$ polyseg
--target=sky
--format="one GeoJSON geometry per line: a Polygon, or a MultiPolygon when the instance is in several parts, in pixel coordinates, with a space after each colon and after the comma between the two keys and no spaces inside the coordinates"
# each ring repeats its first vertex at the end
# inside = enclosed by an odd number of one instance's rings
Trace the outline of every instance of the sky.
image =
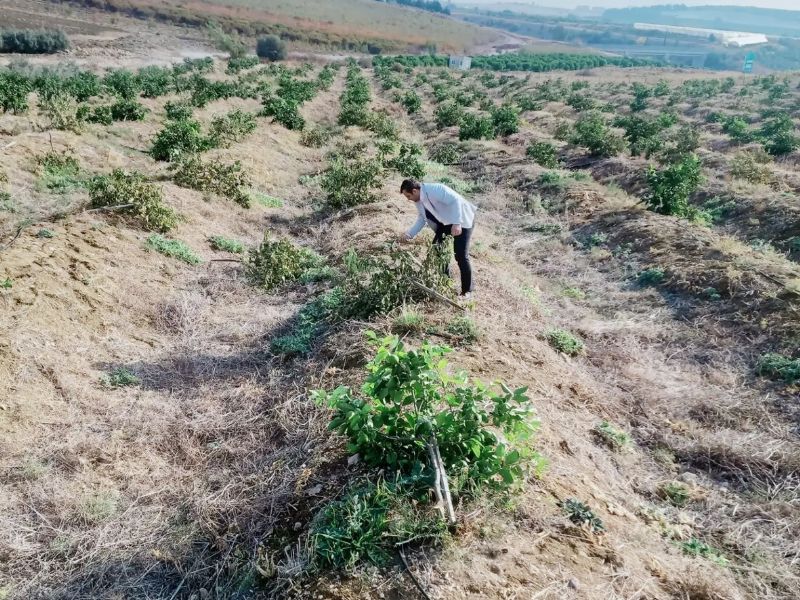
{"type": "MultiPolygon", "coordinates": [[[[573,8],[577,6],[598,6],[608,8],[612,8],[666,4],[705,5],[727,5],[750,6],[761,8],[769,8],[793,10],[800,10],[800,2],[796,0],[665,0],[661,1],[657,0],[462,0],[464,4],[490,4],[498,1],[534,4],[542,6],[565,8],[573,8]]],[[[460,0],[453,0],[457,5],[460,0]]]]}

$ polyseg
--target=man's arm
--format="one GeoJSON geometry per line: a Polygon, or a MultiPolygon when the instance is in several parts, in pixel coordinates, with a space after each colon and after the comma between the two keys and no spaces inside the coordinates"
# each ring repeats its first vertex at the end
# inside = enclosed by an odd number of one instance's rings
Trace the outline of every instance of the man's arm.
{"type": "Polygon", "coordinates": [[[406,239],[411,240],[425,227],[427,220],[424,213],[419,215],[417,219],[410,229],[405,233],[406,239]]]}

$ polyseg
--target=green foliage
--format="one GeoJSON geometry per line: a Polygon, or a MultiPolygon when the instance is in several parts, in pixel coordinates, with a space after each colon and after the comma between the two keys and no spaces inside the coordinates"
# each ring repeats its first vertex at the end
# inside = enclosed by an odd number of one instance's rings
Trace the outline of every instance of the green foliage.
{"type": "Polygon", "coordinates": [[[256,191],[251,192],[252,199],[258,204],[266,208],[279,208],[284,205],[283,201],[279,198],[274,197],[264,193],[256,191]]]}
{"type": "Polygon", "coordinates": [[[193,113],[193,109],[190,105],[180,102],[168,101],[165,105],[165,110],[167,119],[174,120],[191,120],[193,113]]]}
{"type": "Polygon", "coordinates": [[[400,334],[415,333],[419,333],[423,330],[425,323],[425,318],[422,313],[415,309],[404,307],[400,314],[392,320],[392,328],[394,332],[400,334]]]}
{"type": "Polygon", "coordinates": [[[663,282],[667,278],[663,269],[653,267],[655,268],[649,268],[642,271],[638,274],[636,280],[639,285],[644,286],[650,286],[657,285],[663,282]]]}
{"type": "Polygon", "coordinates": [[[135,172],[128,173],[120,169],[116,169],[109,175],[97,175],[89,181],[89,193],[93,207],[120,206],[123,212],[136,216],[147,230],[166,231],[174,227],[179,219],[178,214],[171,208],[163,203],[162,189],[154,184],[147,182],[143,174],[135,172]]]}
{"type": "Polygon", "coordinates": [[[39,29],[0,29],[0,53],[52,54],[66,50],[70,47],[68,38],[63,30],[39,29]]]}
{"type": "Polygon", "coordinates": [[[270,94],[266,94],[262,101],[263,107],[262,116],[272,116],[274,121],[279,123],[288,129],[293,130],[302,130],[305,126],[305,121],[299,111],[299,103],[277,96],[270,94]]]}
{"type": "Polygon", "coordinates": [[[55,237],[55,236],[54,232],[48,229],[44,228],[42,228],[37,232],[36,237],[40,239],[51,239],[55,237]]]}
{"type": "Polygon", "coordinates": [[[141,384],[141,379],[129,370],[123,367],[120,367],[101,377],[101,382],[104,386],[114,388],[127,387],[141,384]]]}
{"type": "Polygon", "coordinates": [[[749,125],[745,119],[737,116],[728,117],[723,120],[722,127],[723,132],[729,135],[731,139],[739,143],[749,143],[755,139],[755,133],[750,129],[749,125]]]}
{"type": "Polygon", "coordinates": [[[689,124],[685,124],[666,136],[662,136],[662,147],[659,153],[659,159],[666,163],[679,163],[687,155],[695,152],[700,145],[700,136],[698,128],[689,124]]]}
{"type": "Polygon", "coordinates": [[[40,107],[42,113],[49,119],[51,128],[59,130],[63,130],[79,132],[81,123],[78,118],[78,104],[73,96],[64,91],[59,91],[49,97],[41,100],[40,107]]]}
{"type": "MultiPolygon", "coordinates": [[[[626,68],[652,65],[652,62],[635,58],[604,56],[593,54],[548,53],[528,52],[522,51],[497,55],[477,56],[472,57],[472,68],[494,71],[522,71],[543,72],[555,70],[580,70],[606,66],[616,66],[626,68]]],[[[389,66],[396,63],[406,66],[448,66],[448,56],[416,55],[411,56],[379,56],[373,58],[374,64],[389,66]]]]}
{"type": "Polygon", "coordinates": [[[584,348],[584,343],[568,331],[561,329],[555,328],[546,332],[545,336],[549,344],[556,350],[570,356],[575,356],[581,353],[584,348]]]}
{"type": "Polygon", "coordinates": [[[383,111],[374,111],[368,113],[365,121],[362,126],[371,131],[378,137],[387,140],[396,140],[399,136],[397,126],[393,118],[383,111]]]}
{"type": "Polygon", "coordinates": [[[123,99],[132,100],[136,98],[141,90],[141,82],[137,76],[132,72],[126,69],[116,69],[108,72],[102,81],[109,93],[116,95],[123,99]]]}
{"type": "Polygon", "coordinates": [[[235,109],[225,115],[217,116],[212,119],[209,136],[209,143],[215,147],[228,148],[234,143],[241,141],[247,136],[254,132],[257,126],[256,117],[252,114],[239,109],[235,109]]]}
{"type": "Polygon", "coordinates": [[[460,123],[459,134],[459,139],[463,141],[473,139],[493,139],[495,131],[493,121],[490,116],[481,116],[471,113],[464,115],[460,123]]]}
{"type": "Polygon", "coordinates": [[[0,282],[0,289],[12,289],[13,287],[13,279],[7,277],[1,281],[0,282]]]}
{"type": "Polygon", "coordinates": [[[382,183],[383,167],[380,159],[363,156],[355,158],[339,155],[333,155],[319,182],[326,197],[326,203],[331,208],[338,209],[351,207],[376,201],[375,191],[380,188],[382,183]]]}
{"type": "Polygon", "coordinates": [[[603,420],[595,426],[594,431],[597,436],[607,445],[614,450],[620,450],[629,446],[631,442],[631,438],[627,433],[616,427],[607,420],[603,420]]]}
{"type": "Polygon", "coordinates": [[[593,533],[599,533],[604,531],[605,527],[601,519],[592,511],[588,505],[576,499],[571,498],[559,503],[561,507],[571,522],[593,533]]]}
{"type": "Polygon", "coordinates": [[[168,94],[171,88],[172,72],[170,68],[152,65],[141,68],[136,75],[140,90],[143,97],[150,98],[156,98],[168,94]]]}
{"type": "Polygon", "coordinates": [[[458,163],[462,154],[462,150],[458,144],[446,142],[438,145],[429,150],[430,159],[438,163],[445,165],[450,165],[458,163]]]}
{"type": "Polygon", "coordinates": [[[155,160],[164,161],[173,161],[179,159],[182,155],[198,153],[207,150],[211,145],[209,140],[203,133],[199,122],[192,119],[169,120],[156,135],[150,153],[155,160]]]}
{"type": "Polygon", "coordinates": [[[615,156],[624,149],[624,140],[608,128],[608,124],[603,116],[597,112],[590,112],[581,115],[574,125],[574,130],[570,139],[571,143],[587,148],[592,156],[605,157],[615,156]]]}
{"type": "Polygon", "coordinates": [[[495,136],[507,136],[516,133],[519,129],[519,109],[515,106],[509,104],[505,104],[492,110],[491,115],[495,136]]]}
{"type": "Polygon", "coordinates": [[[426,511],[408,501],[408,492],[401,482],[390,484],[381,479],[377,484],[370,483],[351,490],[342,498],[326,506],[315,518],[311,528],[311,540],[317,566],[324,568],[351,570],[360,562],[367,562],[377,565],[384,565],[394,558],[397,544],[410,540],[438,540],[447,534],[447,528],[443,521],[432,511],[426,511]]]}
{"type": "Polygon", "coordinates": [[[526,149],[526,155],[531,158],[539,165],[551,169],[558,168],[559,164],[558,153],[555,145],[550,142],[542,141],[532,141],[526,149]]]}
{"type": "Polygon", "coordinates": [[[286,335],[275,338],[271,343],[271,350],[276,353],[290,356],[307,354],[310,350],[315,337],[320,334],[327,324],[335,320],[342,309],[343,301],[342,289],[337,287],[319,296],[300,310],[297,320],[291,332],[286,335]]]}
{"type": "Polygon", "coordinates": [[[646,177],[649,188],[649,192],[645,199],[649,209],[662,214],[679,216],[684,217],[691,216],[692,210],[688,203],[690,197],[703,181],[700,159],[694,154],[688,154],[679,162],[669,165],[660,171],[651,165],[649,166],[646,177]]]}
{"type": "Polygon", "coordinates": [[[114,119],[111,106],[97,106],[92,108],[85,104],[78,107],[77,115],[77,119],[108,126],[112,124],[114,119]]]}
{"type": "Polygon", "coordinates": [[[320,125],[318,125],[313,127],[304,129],[301,135],[300,140],[301,144],[308,147],[319,148],[325,145],[330,140],[333,135],[333,133],[330,128],[320,125]]]}
{"type": "Polygon", "coordinates": [[[595,100],[586,94],[572,93],[566,100],[566,104],[573,108],[575,110],[581,112],[597,109],[597,104],[595,100]]]}
{"type": "Polygon", "coordinates": [[[61,153],[50,150],[44,155],[37,157],[36,161],[42,170],[40,182],[44,188],[57,193],[67,193],[82,186],[84,183],[79,162],[71,153],[61,153]]]}
{"type": "Polygon", "coordinates": [[[417,144],[403,142],[400,146],[398,155],[386,161],[387,166],[396,170],[401,176],[413,178],[419,180],[425,176],[426,172],[425,163],[421,160],[422,152],[422,147],[417,144]]]}
{"type": "Polygon", "coordinates": [[[625,132],[624,136],[630,148],[630,152],[634,156],[643,155],[648,158],[662,148],[663,142],[659,134],[673,124],[673,120],[661,118],[656,119],[639,115],[619,116],[614,122],[614,126],[623,128],[625,132]]]}
{"type": "Polygon", "coordinates": [[[235,75],[242,71],[256,66],[260,64],[260,60],[258,56],[248,55],[244,55],[242,56],[232,56],[228,61],[226,69],[226,73],[230,75],[235,75]]]}
{"type": "Polygon", "coordinates": [[[764,123],[759,132],[760,139],[763,140],[765,150],[770,154],[774,156],[781,156],[795,151],[800,145],[800,137],[794,133],[796,129],[792,119],[787,113],[781,113],[764,123]]]}
{"type": "Polygon", "coordinates": [[[401,102],[408,114],[412,114],[417,113],[420,109],[422,105],[422,101],[419,95],[413,90],[408,90],[403,96],[401,102]]]}
{"type": "Polygon", "coordinates": [[[319,255],[305,248],[300,247],[285,239],[272,240],[270,236],[267,231],[259,247],[249,251],[245,264],[245,273],[251,283],[269,291],[279,286],[297,281],[307,270],[322,266],[324,261],[319,255]]]}
{"type": "Polygon", "coordinates": [[[226,164],[214,159],[205,162],[195,155],[183,157],[180,161],[173,162],[170,168],[173,172],[173,178],[176,184],[201,191],[215,193],[234,201],[245,208],[249,208],[251,204],[251,197],[248,191],[252,184],[250,178],[243,170],[240,161],[226,164]]]}
{"type": "Polygon", "coordinates": [[[286,59],[286,45],[277,35],[267,35],[262,37],[258,38],[256,46],[256,53],[258,57],[263,58],[272,62],[286,59]]]}
{"type": "Polygon", "coordinates": [[[691,556],[705,558],[721,566],[725,566],[729,564],[729,560],[717,549],[696,538],[691,538],[690,540],[681,543],[681,548],[684,554],[691,556]]]}
{"type": "Polygon", "coordinates": [[[336,70],[330,65],[325,65],[318,74],[317,79],[317,87],[321,90],[328,90],[333,83],[335,76],[336,70]]]}
{"type": "Polygon", "coordinates": [[[527,442],[539,423],[534,420],[525,388],[511,390],[502,384],[496,391],[479,382],[470,382],[465,372],[452,376],[446,372],[447,362],[442,358],[450,349],[425,343],[418,349],[408,349],[394,336],[380,341],[375,357],[367,366],[368,375],[359,396],[347,387],[339,387],[331,392],[317,391],[312,394],[317,402],[326,404],[335,410],[329,428],[346,436],[349,453],[358,453],[367,465],[406,475],[432,477],[432,470],[427,461],[426,445],[432,437],[437,440],[444,467],[452,481],[454,494],[474,492],[483,487],[506,490],[523,479],[527,462],[535,457],[527,442]]]}
{"type": "Polygon", "coordinates": [[[773,378],[780,379],[790,384],[800,381],[800,358],[793,358],[777,353],[767,353],[760,357],[757,367],[757,373],[762,376],[768,376],[773,378]]]}
{"type": "Polygon", "coordinates": [[[0,108],[5,112],[12,112],[15,114],[20,114],[28,111],[28,103],[27,99],[28,95],[33,89],[31,82],[28,78],[21,74],[10,71],[0,70],[0,108]]]}
{"type": "Polygon", "coordinates": [[[146,241],[146,246],[165,256],[176,258],[181,261],[192,265],[200,263],[201,259],[197,255],[190,247],[180,240],[168,239],[159,234],[151,234],[146,241]]]}
{"type": "Polygon", "coordinates": [[[212,249],[236,254],[241,254],[244,250],[244,245],[239,241],[218,235],[219,236],[213,236],[208,239],[210,245],[212,249]]]}
{"type": "Polygon", "coordinates": [[[438,129],[443,129],[460,124],[465,114],[463,108],[454,102],[446,102],[438,105],[434,112],[434,118],[438,129]]]}
{"type": "Polygon", "coordinates": [[[139,121],[144,120],[148,110],[141,104],[134,100],[121,99],[109,107],[112,119],[116,121],[139,121]]]}
{"type": "Polygon", "coordinates": [[[735,178],[740,179],[756,184],[768,184],[773,181],[773,174],[770,165],[772,161],[770,156],[764,150],[759,151],[741,152],[734,156],[730,163],[731,173],[735,178]]]}
{"type": "Polygon", "coordinates": [[[365,125],[368,117],[368,112],[367,107],[370,100],[370,94],[369,85],[366,79],[357,65],[351,65],[348,70],[345,89],[340,97],[340,111],[337,122],[341,125],[365,125]]]}
{"type": "MultiPolygon", "coordinates": [[[[208,34],[217,49],[229,53],[230,57],[228,69],[231,70],[230,63],[242,59],[256,58],[256,65],[260,61],[255,57],[245,56],[247,52],[247,48],[243,42],[237,37],[235,37],[224,31],[218,23],[214,22],[208,22],[206,29],[208,34]]],[[[239,70],[233,70],[236,74],[239,70]]]]}
{"type": "Polygon", "coordinates": [[[674,506],[681,508],[685,507],[691,499],[691,494],[689,489],[682,483],[673,481],[674,482],[668,482],[661,486],[660,491],[663,496],[674,506]]]}

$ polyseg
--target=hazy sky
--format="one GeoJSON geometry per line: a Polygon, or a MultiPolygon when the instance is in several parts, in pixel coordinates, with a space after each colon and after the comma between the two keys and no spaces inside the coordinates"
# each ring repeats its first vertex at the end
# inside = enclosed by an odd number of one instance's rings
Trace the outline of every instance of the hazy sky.
{"type": "Polygon", "coordinates": [[[770,8],[800,10],[800,2],[796,0],[665,0],[661,1],[655,0],[460,0],[453,0],[456,4],[460,3],[467,4],[490,4],[496,2],[508,3],[513,2],[536,4],[540,6],[571,8],[579,5],[598,6],[612,8],[634,6],[643,6],[665,4],[708,5],[727,5],[750,6],[762,8],[770,8]]]}

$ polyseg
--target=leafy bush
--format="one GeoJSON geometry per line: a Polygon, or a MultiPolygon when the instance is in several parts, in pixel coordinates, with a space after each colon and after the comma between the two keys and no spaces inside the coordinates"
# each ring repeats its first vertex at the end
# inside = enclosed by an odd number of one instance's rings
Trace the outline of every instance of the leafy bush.
{"type": "Polygon", "coordinates": [[[80,131],[81,123],[78,117],[78,105],[73,96],[62,90],[47,98],[42,100],[40,106],[42,113],[49,119],[51,128],[59,130],[66,130],[76,132],[80,131]]]}
{"type": "Polygon", "coordinates": [[[348,452],[357,453],[367,465],[407,475],[432,477],[432,468],[428,465],[426,445],[432,437],[437,440],[442,461],[456,493],[470,493],[484,487],[506,490],[522,479],[527,462],[535,456],[527,443],[538,424],[533,418],[525,387],[511,390],[503,385],[496,392],[479,382],[471,383],[466,374],[448,375],[443,357],[450,349],[425,343],[418,349],[407,349],[397,337],[390,337],[380,341],[375,357],[367,366],[368,375],[359,396],[347,387],[340,387],[330,392],[319,390],[312,395],[317,402],[328,405],[335,411],[329,427],[348,439],[348,452]]]}
{"type": "Polygon", "coordinates": [[[678,163],[688,154],[695,152],[700,145],[700,135],[697,128],[689,124],[685,124],[678,128],[677,130],[666,136],[666,139],[662,139],[662,147],[659,153],[659,159],[666,163],[678,163]]]}
{"type": "Polygon", "coordinates": [[[702,557],[710,560],[722,566],[726,566],[730,561],[718,550],[696,538],[691,538],[690,540],[681,543],[681,548],[684,554],[697,557],[702,557]]]}
{"type": "Polygon", "coordinates": [[[570,356],[575,356],[581,353],[584,349],[584,345],[582,341],[566,330],[555,328],[546,332],[545,336],[549,344],[556,350],[570,356]]]}
{"type": "Polygon", "coordinates": [[[323,329],[328,321],[334,320],[336,315],[340,312],[343,298],[341,288],[337,287],[315,298],[301,309],[292,331],[286,335],[273,339],[271,343],[271,350],[276,353],[290,356],[306,354],[310,351],[314,339],[323,329]]]}
{"type": "Polygon", "coordinates": [[[663,142],[658,135],[672,124],[669,120],[651,118],[638,115],[628,115],[619,117],[614,121],[614,125],[625,130],[624,136],[630,148],[630,152],[634,156],[643,155],[648,158],[662,148],[663,142]]]}
{"type": "Polygon", "coordinates": [[[759,136],[764,142],[764,147],[767,152],[774,156],[779,156],[791,153],[800,147],[800,138],[795,133],[795,126],[791,117],[788,114],[782,113],[764,123],[759,132],[759,136]]]}
{"type": "Polygon", "coordinates": [[[184,103],[168,101],[165,105],[166,118],[173,120],[187,120],[192,118],[193,112],[193,108],[189,105],[184,103]]]}
{"type": "Polygon", "coordinates": [[[495,133],[498,136],[507,136],[516,133],[519,129],[519,109],[515,106],[508,104],[498,107],[492,111],[491,115],[495,133]]]}
{"type": "Polygon", "coordinates": [[[571,143],[587,148],[592,156],[607,157],[614,156],[620,153],[624,147],[624,140],[608,128],[608,124],[602,115],[596,111],[581,115],[574,125],[574,130],[570,139],[571,143]]]}
{"type": "Polygon", "coordinates": [[[629,435],[606,420],[602,420],[594,429],[595,434],[607,445],[614,450],[620,450],[630,445],[631,440],[629,435]]]}
{"type": "Polygon", "coordinates": [[[642,271],[638,274],[636,280],[639,285],[644,286],[658,285],[664,281],[666,277],[666,275],[663,269],[652,267],[654,268],[649,268],[642,271]]]}
{"type": "Polygon", "coordinates": [[[172,71],[168,68],[151,65],[142,68],[138,71],[137,76],[138,85],[141,90],[142,95],[147,98],[154,98],[168,94],[170,90],[172,77],[172,71]]]}
{"type": "Polygon", "coordinates": [[[442,143],[431,149],[430,148],[429,155],[432,161],[445,165],[450,165],[458,163],[462,154],[461,149],[458,144],[452,143],[442,143]]]}
{"type": "Polygon", "coordinates": [[[760,152],[756,151],[738,153],[731,161],[731,174],[738,179],[742,179],[755,184],[769,184],[773,179],[773,174],[770,167],[771,159],[768,153],[762,150],[760,152]]]}
{"type": "Polygon", "coordinates": [[[766,375],[775,378],[781,379],[787,383],[791,384],[800,381],[800,358],[791,358],[778,353],[767,353],[759,359],[757,367],[757,373],[762,376],[766,375]]]}
{"type": "Polygon", "coordinates": [[[458,338],[463,342],[469,344],[478,340],[480,336],[480,332],[474,320],[467,316],[459,316],[452,320],[445,328],[446,332],[458,338]]]}
{"type": "Polygon", "coordinates": [[[252,184],[248,175],[243,172],[241,163],[237,161],[231,164],[226,164],[216,160],[202,161],[198,156],[187,156],[172,164],[173,178],[176,184],[196,190],[218,194],[229,199],[246,208],[250,208],[251,198],[247,190],[252,184]]]}
{"type": "Polygon", "coordinates": [[[258,57],[266,59],[272,62],[286,59],[286,45],[280,38],[275,35],[268,35],[258,38],[256,46],[256,53],[258,57]]]}
{"type": "Polygon", "coordinates": [[[465,114],[463,108],[454,102],[447,102],[439,105],[434,112],[434,118],[438,129],[442,129],[460,124],[465,114]]]}
{"type": "Polygon", "coordinates": [[[254,132],[257,126],[256,118],[253,114],[237,109],[236,109],[224,115],[214,117],[211,122],[209,137],[209,143],[215,147],[228,148],[234,143],[241,141],[247,136],[254,132]]]}
{"type": "Polygon", "coordinates": [[[605,527],[601,519],[592,511],[588,505],[576,499],[571,498],[560,503],[560,505],[571,522],[593,533],[599,533],[604,531],[605,527]]]}
{"type": "Polygon", "coordinates": [[[141,384],[141,379],[128,369],[123,367],[120,367],[101,377],[101,382],[105,387],[115,388],[132,386],[141,384]]]}
{"type": "Polygon", "coordinates": [[[62,30],[6,29],[0,29],[0,53],[51,54],[69,49],[69,41],[66,35],[62,30]]]}
{"type": "Polygon", "coordinates": [[[692,211],[688,203],[689,197],[699,186],[703,180],[700,159],[694,154],[690,154],[683,157],[682,161],[670,165],[659,171],[651,165],[648,169],[646,177],[650,190],[645,200],[649,209],[662,214],[686,217],[691,215],[692,211]]]}
{"type": "Polygon", "coordinates": [[[567,98],[566,103],[575,110],[581,112],[595,109],[597,105],[596,101],[586,94],[574,93],[567,98]]]}
{"type": "Polygon", "coordinates": [[[459,136],[459,140],[480,139],[493,139],[495,131],[492,117],[480,116],[470,113],[464,115],[460,125],[459,136]]]}
{"type": "Polygon", "coordinates": [[[112,119],[116,121],[139,121],[144,120],[147,110],[143,105],[133,100],[121,99],[114,104],[110,106],[110,111],[112,119]]]}
{"type": "Polygon", "coordinates": [[[422,101],[419,95],[413,90],[408,90],[403,96],[401,102],[408,114],[413,114],[419,111],[422,105],[422,101]]]}
{"type": "Polygon", "coordinates": [[[197,264],[202,261],[193,250],[182,241],[165,238],[159,234],[151,234],[146,241],[146,246],[165,256],[176,258],[188,264],[197,264]]]}
{"type": "Polygon", "coordinates": [[[660,493],[673,505],[679,508],[682,508],[686,506],[691,498],[690,490],[683,484],[679,482],[668,482],[660,487],[660,493]]]}
{"type": "Polygon", "coordinates": [[[260,60],[258,56],[248,55],[242,56],[232,56],[228,61],[226,69],[226,73],[230,75],[235,75],[242,71],[256,66],[260,64],[260,60]]]}
{"type": "Polygon", "coordinates": [[[754,140],[755,136],[754,132],[750,129],[749,125],[745,119],[741,117],[735,116],[733,117],[728,117],[724,119],[722,127],[723,132],[728,134],[731,138],[733,140],[740,143],[748,143],[754,140]]]}
{"type": "Polygon", "coordinates": [[[379,159],[370,157],[348,158],[341,156],[333,156],[322,176],[320,184],[326,195],[326,203],[331,208],[339,209],[374,202],[376,198],[374,191],[380,188],[382,183],[383,167],[379,159]]]}
{"type": "Polygon", "coordinates": [[[530,157],[539,165],[549,169],[558,168],[559,164],[558,154],[555,145],[549,142],[544,141],[534,142],[530,143],[526,150],[526,155],[530,157]]]}
{"type": "Polygon", "coordinates": [[[124,212],[134,215],[140,219],[145,229],[161,231],[167,231],[176,225],[179,219],[177,213],[163,202],[162,189],[154,184],[147,182],[143,174],[135,172],[128,173],[120,169],[116,169],[109,175],[95,176],[89,183],[89,193],[93,207],[121,206],[124,212]]]}
{"type": "Polygon", "coordinates": [[[397,156],[387,161],[386,165],[396,170],[401,176],[413,178],[418,180],[424,178],[426,171],[425,164],[420,158],[422,155],[422,148],[417,144],[404,142],[400,145],[399,152],[397,156]]]}
{"type": "Polygon", "coordinates": [[[11,112],[18,114],[26,112],[28,108],[28,103],[27,98],[33,87],[29,79],[23,75],[10,71],[0,71],[0,108],[5,112],[11,112]]]}
{"type": "Polygon", "coordinates": [[[245,264],[245,273],[251,283],[269,291],[279,286],[297,281],[307,270],[321,266],[323,259],[318,255],[307,249],[295,245],[286,239],[272,240],[266,231],[263,240],[259,247],[251,250],[248,255],[245,264]]]}
{"type": "Polygon", "coordinates": [[[123,99],[131,100],[137,97],[141,89],[141,82],[135,74],[126,69],[116,69],[108,72],[103,79],[103,85],[108,89],[110,93],[118,96],[123,99]]]}
{"type": "Polygon", "coordinates": [[[263,97],[262,103],[264,107],[261,114],[264,116],[271,116],[274,120],[290,130],[302,130],[305,126],[305,121],[299,111],[299,103],[277,96],[268,94],[263,97]]]}
{"type": "Polygon", "coordinates": [[[241,254],[244,250],[244,245],[239,241],[222,236],[211,236],[208,241],[212,249],[236,254],[241,254]]]}
{"type": "Polygon", "coordinates": [[[202,132],[200,123],[192,119],[169,120],[156,135],[150,153],[155,160],[164,161],[173,161],[186,154],[192,154],[207,150],[211,145],[208,138],[202,132]]]}
{"type": "Polygon", "coordinates": [[[319,148],[325,145],[331,138],[333,134],[330,128],[319,125],[311,128],[305,128],[301,134],[300,141],[302,145],[309,147],[319,148]]]}
{"type": "Polygon", "coordinates": [[[84,185],[84,179],[81,175],[81,169],[78,160],[70,153],[58,153],[52,150],[36,159],[37,163],[42,169],[41,183],[46,189],[59,193],[66,193],[84,185]]]}
{"type": "Polygon", "coordinates": [[[373,111],[368,113],[365,121],[362,126],[371,131],[378,137],[388,140],[396,140],[399,136],[397,126],[394,120],[386,113],[382,111],[373,111]]]}
{"type": "Polygon", "coordinates": [[[111,125],[114,119],[111,106],[97,106],[93,108],[85,104],[83,104],[78,107],[76,115],[78,120],[105,125],[111,125]]]}
{"type": "Polygon", "coordinates": [[[393,331],[399,334],[414,333],[418,333],[423,330],[425,323],[425,318],[423,314],[417,310],[409,308],[403,308],[400,314],[393,319],[392,326],[393,331]]]}

